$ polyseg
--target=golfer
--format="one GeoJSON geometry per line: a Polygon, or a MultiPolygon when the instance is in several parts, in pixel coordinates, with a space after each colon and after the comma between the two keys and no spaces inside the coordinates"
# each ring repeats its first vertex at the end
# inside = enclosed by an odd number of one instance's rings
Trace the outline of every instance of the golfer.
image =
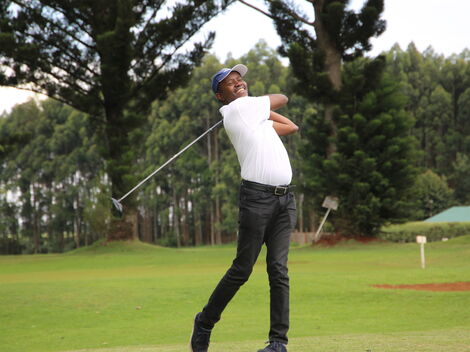
{"type": "Polygon", "coordinates": [[[219,109],[223,116],[224,126],[237,154],[241,169],[241,178],[239,209],[239,230],[236,256],[231,266],[216,287],[202,311],[196,315],[189,349],[194,352],[207,352],[212,328],[220,320],[222,312],[241,286],[248,280],[263,244],[267,246],[267,269],[270,287],[270,318],[269,345],[257,352],[287,352],[286,346],[288,341],[287,334],[289,326],[289,283],[287,263],[291,233],[295,225],[296,217],[295,199],[290,184],[292,177],[292,170],[287,152],[279,136],[291,134],[297,131],[298,127],[287,118],[273,111],[285,105],[289,99],[283,94],[275,94],[258,97],[248,97],[248,88],[243,76],[249,71],[245,65],[239,64],[231,68],[224,68],[213,76],[212,87],[216,97],[224,105],[219,109]]]}

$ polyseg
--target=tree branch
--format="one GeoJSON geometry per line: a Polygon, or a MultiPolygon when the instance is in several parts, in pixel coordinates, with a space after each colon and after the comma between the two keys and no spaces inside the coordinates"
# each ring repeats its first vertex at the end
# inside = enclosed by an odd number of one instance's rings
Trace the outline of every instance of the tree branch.
{"type": "MultiPolygon", "coordinates": [[[[314,21],[310,21],[304,18],[297,13],[286,6],[285,9],[288,14],[294,18],[305,24],[312,26],[314,25],[314,21]]],[[[249,7],[250,7],[266,16],[274,20],[277,18],[270,13],[266,12],[259,8],[243,0],[237,0],[239,1],[249,7]]],[[[313,0],[309,1],[313,4],[313,0]]],[[[271,2],[273,1],[269,1],[267,2],[271,2]]]]}
{"type": "Polygon", "coordinates": [[[151,15],[150,15],[148,20],[146,22],[136,41],[136,48],[140,43],[144,43],[142,45],[143,48],[146,41],[147,43],[148,38],[144,39],[142,39],[146,34],[148,26],[151,24],[152,20],[156,15],[159,9],[160,9],[160,5],[158,8],[155,8],[151,15]]]}
{"type": "Polygon", "coordinates": [[[243,0],[237,0],[240,2],[249,7],[250,7],[255,10],[270,18],[274,20],[276,18],[270,14],[271,13],[266,12],[259,8],[243,0]]]}
{"type": "MultiPolygon", "coordinates": [[[[46,5],[45,6],[49,7],[55,11],[62,14],[67,20],[69,18],[68,17],[66,13],[60,9],[52,6],[50,4],[46,5]]],[[[32,10],[35,9],[26,5],[22,2],[17,0],[12,0],[12,2],[18,5],[18,6],[32,10]]],[[[89,46],[89,44],[83,42],[79,39],[64,30],[64,32],[71,36],[76,40],[84,45],[90,48],[91,49],[94,47],[89,46]]],[[[91,34],[77,22],[72,22],[75,24],[85,33],[91,38],[93,38],[91,34]]],[[[50,21],[46,18],[42,16],[41,17],[46,20],[50,23],[50,21]]]]}
{"type": "MultiPolygon", "coordinates": [[[[56,63],[55,63],[48,58],[46,57],[47,62],[52,66],[60,69],[76,79],[77,81],[81,81],[86,84],[90,86],[93,86],[93,82],[85,80],[84,78],[75,74],[68,69],[67,69],[60,65],[56,63]]],[[[28,36],[38,41],[40,41],[46,44],[50,43],[48,42],[40,36],[28,33],[24,33],[28,36]]],[[[56,49],[61,50],[75,62],[77,62],[77,60],[65,52],[67,51],[58,46],[54,45],[52,46],[56,48],[56,49]]]]}
{"type": "MultiPolygon", "coordinates": [[[[47,18],[48,17],[41,16],[46,22],[58,29],[65,34],[69,36],[86,47],[90,50],[95,50],[96,48],[84,42],[78,38],[74,34],[70,33],[66,30],[56,23],[47,18]]],[[[60,50],[71,59],[76,62],[81,62],[75,56],[69,53],[67,49],[54,43],[53,46],[60,50]]],[[[23,3],[17,0],[12,0],[15,4],[31,10],[35,10],[23,3]]],[[[98,75],[98,73],[91,69],[88,65],[84,65],[84,68],[93,75],[98,75]]],[[[28,35],[38,40],[41,40],[41,36],[34,37],[32,34],[26,33],[28,35]]],[[[46,43],[43,39],[42,42],[46,43]]]]}

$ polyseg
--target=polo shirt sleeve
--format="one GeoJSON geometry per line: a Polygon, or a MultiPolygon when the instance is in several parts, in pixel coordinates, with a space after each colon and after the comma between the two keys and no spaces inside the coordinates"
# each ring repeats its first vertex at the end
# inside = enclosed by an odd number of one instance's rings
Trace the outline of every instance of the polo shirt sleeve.
{"type": "Polygon", "coordinates": [[[269,96],[263,96],[259,97],[249,97],[237,99],[236,107],[239,114],[247,126],[253,127],[253,128],[268,120],[270,115],[270,101],[269,96]]]}

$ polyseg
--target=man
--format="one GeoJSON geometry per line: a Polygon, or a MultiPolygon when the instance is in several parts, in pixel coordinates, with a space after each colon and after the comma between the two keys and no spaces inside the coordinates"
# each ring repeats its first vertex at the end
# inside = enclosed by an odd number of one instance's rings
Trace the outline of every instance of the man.
{"type": "Polygon", "coordinates": [[[248,280],[263,244],[267,247],[267,268],[270,286],[270,320],[269,345],[258,352],[286,352],[287,336],[289,325],[289,279],[287,273],[287,260],[291,233],[295,225],[296,215],[295,201],[291,185],[292,171],[287,152],[279,136],[287,135],[297,131],[298,127],[287,118],[273,111],[285,105],[289,99],[281,94],[275,94],[259,97],[249,97],[247,85],[243,78],[248,70],[246,66],[239,64],[231,68],[224,68],[214,75],[212,81],[212,88],[217,99],[224,104],[220,109],[224,119],[224,126],[237,154],[241,169],[242,180],[240,190],[239,230],[236,256],[232,265],[215,289],[203,311],[196,315],[190,345],[191,352],[207,352],[212,329],[226,306],[241,286],[248,280]]]}

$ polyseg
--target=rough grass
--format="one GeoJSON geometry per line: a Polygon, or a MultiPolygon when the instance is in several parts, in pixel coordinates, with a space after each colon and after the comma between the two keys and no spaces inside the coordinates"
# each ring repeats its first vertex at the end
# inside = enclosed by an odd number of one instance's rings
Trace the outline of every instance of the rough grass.
{"type": "MultiPolygon", "coordinates": [[[[233,259],[234,246],[169,249],[133,242],[119,242],[106,245],[100,244],[63,255],[7,256],[0,257],[0,294],[2,298],[0,338],[1,351],[91,351],[95,352],[186,351],[193,316],[206,302],[207,298],[233,259]]],[[[299,247],[291,249],[290,260],[291,294],[291,323],[289,352],[336,351],[391,352],[410,351],[435,352],[440,351],[467,352],[470,344],[470,292],[434,292],[403,290],[386,290],[370,287],[374,284],[406,284],[469,281],[470,263],[470,235],[444,242],[426,244],[427,269],[420,269],[419,245],[378,243],[370,244],[344,243],[332,248],[299,247]]],[[[254,351],[263,346],[269,325],[268,286],[265,272],[263,251],[248,283],[236,295],[213,332],[212,351],[254,351]]]]}

